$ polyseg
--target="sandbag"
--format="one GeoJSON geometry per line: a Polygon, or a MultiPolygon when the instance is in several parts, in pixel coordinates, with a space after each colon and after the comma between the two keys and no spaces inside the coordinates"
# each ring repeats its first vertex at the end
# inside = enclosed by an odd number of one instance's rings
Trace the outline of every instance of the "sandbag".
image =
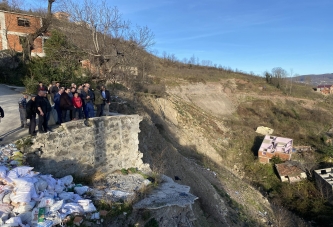
{"type": "Polygon", "coordinates": [[[3,204],[10,204],[11,202],[10,196],[12,192],[11,192],[7,194],[6,193],[2,200],[3,204]]]}
{"type": "Polygon", "coordinates": [[[38,222],[37,227],[49,227],[53,226],[53,222],[50,220],[46,220],[43,222],[38,222]]]}
{"type": "Polygon", "coordinates": [[[19,166],[21,167],[17,167],[13,169],[7,174],[7,178],[10,178],[11,180],[17,178],[27,176],[29,176],[29,173],[32,171],[33,167],[25,166],[19,166]]]}
{"type": "Polygon", "coordinates": [[[62,200],[58,201],[57,201],[51,205],[50,210],[50,212],[54,212],[60,210],[62,207],[64,203],[64,201],[62,200]]]}
{"type": "Polygon", "coordinates": [[[75,193],[72,192],[61,192],[58,196],[60,199],[65,200],[71,200],[73,198],[73,194],[75,193]]]}
{"type": "Polygon", "coordinates": [[[13,212],[20,214],[28,212],[32,210],[36,204],[36,202],[34,201],[30,201],[29,203],[22,205],[22,204],[17,207],[16,206],[13,210],[13,212]]]}
{"type": "Polygon", "coordinates": [[[65,186],[69,186],[73,181],[73,177],[70,175],[64,177],[59,179],[62,183],[63,182],[65,186]]]}
{"type": "Polygon", "coordinates": [[[81,187],[75,187],[74,190],[78,195],[83,195],[84,194],[88,191],[89,187],[87,186],[83,186],[81,187]]]}
{"type": "Polygon", "coordinates": [[[14,192],[10,194],[10,198],[12,202],[17,203],[29,203],[31,200],[31,193],[29,192],[20,192],[21,191],[14,193],[14,192]]]}
{"type": "Polygon", "coordinates": [[[86,199],[84,200],[80,200],[78,201],[79,205],[83,208],[84,212],[95,212],[97,210],[95,206],[94,205],[91,200],[86,199]]]}
{"type": "Polygon", "coordinates": [[[51,198],[44,197],[44,199],[43,197],[38,205],[38,208],[47,207],[51,207],[53,205],[54,201],[54,200],[55,199],[51,198]]]}
{"type": "Polygon", "coordinates": [[[78,204],[76,203],[69,203],[65,204],[61,210],[61,213],[66,214],[66,216],[70,214],[76,213],[80,215],[82,215],[84,212],[83,208],[78,204]]]}
{"type": "Polygon", "coordinates": [[[36,191],[41,192],[45,190],[46,190],[46,189],[48,185],[47,181],[46,181],[42,179],[38,179],[38,180],[35,184],[36,191]]]}
{"type": "Polygon", "coordinates": [[[4,179],[8,176],[7,175],[8,168],[4,166],[0,166],[0,178],[4,179]]]}
{"type": "Polygon", "coordinates": [[[54,190],[54,188],[56,184],[56,180],[50,175],[40,175],[39,177],[47,182],[48,186],[47,189],[52,190],[54,190]]]}
{"type": "Polygon", "coordinates": [[[16,224],[14,225],[12,226],[18,226],[25,227],[25,224],[24,226],[20,217],[13,217],[9,219],[4,223],[7,224],[16,224]]]}
{"type": "Polygon", "coordinates": [[[65,187],[64,186],[57,183],[54,188],[54,190],[56,193],[60,193],[64,191],[65,187]]]}
{"type": "Polygon", "coordinates": [[[32,222],[32,213],[31,211],[27,211],[29,212],[22,213],[17,216],[20,217],[22,221],[22,223],[29,224],[27,225],[32,225],[31,220],[32,222]]]}
{"type": "Polygon", "coordinates": [[[76,202],[76,203],[80,200],[82,200],[82,197],[81,196],[77,194],[73,194],[73,196],[71,200],[73,201],[71,202],[76,202]]]}
{"type": "Polygon", "coordinates": [[[13,208],[13,207],[8,204],[0,204],[0,213],[1,215],[5,213],[6,214],[10,213],[13,208]]]}

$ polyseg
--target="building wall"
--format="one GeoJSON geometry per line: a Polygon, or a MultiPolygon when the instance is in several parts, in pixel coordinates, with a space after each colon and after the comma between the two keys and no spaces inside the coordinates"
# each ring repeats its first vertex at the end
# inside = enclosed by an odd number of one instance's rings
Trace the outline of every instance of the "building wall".
{"type": "Polygon", "coordinates": [[[125,115],[123,116],[113,116],[94,118],[89,119],[91,126],[87,127],[82,120],[65,123],[56,131],[41,135],[37,137],[37,141],[33,147],[36,148],[41,147],[42,153],[40,156],[33,153],[29,154],[27,159],[29,164],[34,167],[36,171],[47,172],[57,177],[61,177],[70,174],[85,176],[91,175],[98,171],[105,173],[111,173],[117,170],[125,169],[135,167],[144,171],[149,171],[149,165],[142,162],[143,154],[138,151],[138,133],[140,132],[139,125],[142,119],[139,115],[125,115]]]}
{"type": "MultiPolygon", "coordinates": [[[[13,13],[4,11],[0,11],[0,27],[1,31],[0,38],[0,50],[12,49],[18,52],[22,52],[22,45],[20,44],[19,37],[26,36],[29,34],[36,32],[37,29],[41,28],[42,24],[42,18],[18,13],[13,13]],[[18,18],[23,19],[29,21],[29,26],[18,26],[18,18]]],[[[44,56],[43,45],[43,37],[38,37],[34,42],[34,48],[31,52],[35,55],[44,56]]]]}
{"type": "Polygon", "coordinates": [[[329,178],[333,179],[332,174],[333,176],[332,169],[333,168],[327,168],[327,173],[325,174],[321,174],[321,169],[319,170],[315,170],[314,173],[316,184],[317,188],[322,195],[323,196],[331,203],[333,204],[333,186],[329,183],[327,181],[327,177],[328,179],[331,174],[331,177],[329,178]]]}
{"type": "Polygon", "coordinates": [[[272,153],[268,152],[267,151],[265,155],[264,152],[260,151],[258,152],[259,162],[262,163],[269,163],[269,160],[275,156],[281,157],[280,158],[281,160],[286,161],[291,159],[291,154],[288,154],[276,152],[272,153]]]}

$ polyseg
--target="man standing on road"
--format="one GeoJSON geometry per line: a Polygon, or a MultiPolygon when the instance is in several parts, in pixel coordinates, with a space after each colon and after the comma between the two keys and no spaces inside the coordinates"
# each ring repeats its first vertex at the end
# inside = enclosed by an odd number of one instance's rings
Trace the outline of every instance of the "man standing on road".
{"type": "Polygon", "coordinates": [[[109,111],[110,99],[110,94],[108,90],[105,89],[107,88],[103,85],[102,87],[101,85],[101,93],[104,101],[102,105],[101,117],[102,116],[104,115],[104,110],[108,116],[109,111]]]}
{"type": "Polygon", "coordinates": [[[60,125],[62,122],[62,112],[60,108],[60,99],[61,95],[64,91],[64,90],[63,86],[61,89],[60,87],[58,91],[54,96],[54,103],[55,103],[54,107],[57,112],[57,120],[56,124],[60,125]]]}
{"type": "Polygon", "coordinates": [[[35,101],[36,103],[38,118],[38,131],[39,133],[43,133],[47,132],[47,122],[46,118],[47,108],[47,103],[46,103],[44,98],[45,94],[45,91],[39,91],[35,101]]]}
{"type": "Polygon", "coordinates": [[[35,132],[36,124],[36,118],[37,110],[35,101],[36,95],[31,95],[31,99],[29,100],[27,104],[26,111],[27,119],[30,119],[29,132],[29,134],[33,136],[36,135],[36,130],[35,132]]]}
{"type": "Polygon", "coordinates": [[[19,103],[18,101],[19,107],[20,118],[21,124],[21,128],[27,128],[27,122],[26,111],[27,101],[28,95],[24,94],[22,98],[20,98],[19,103]]]}
{"type": "MultiPolygon", "coordinates": [[[[72,113],[74,109],[74,107],[71,100],[69,95],[70,91],[70,88],[66,88],[64,92],[61,94],[60,99],[60,108],[62,111],[62,122],[66,122],[67,116],[67,112],[70,111],[72,113]]],[[[72,114],[71,114],[70,115],[70,120],[72,120],[72,114]]]]}
{"type": "Polygon", "coordinates": [[[90,91],[88,86],[85,86],[84,89],[81,94],[83,96],[81,96],[84,103],[84,111],[85,117],[86,119],[94,117],[94,105],[93,100],[94,96],[92,92],[93,91],[90,91]]]}
{"type": "Polygon", "coordinates": [[[47,96],[47,94],[45,91],[44,96],[44,102],[45,102],[47,107],[46,110],[46,128],[47,130],[45,131],[53,131],[49,128],[48,124],[50,117],[50,115],[52,111],[52,107],[50,102],[47,96]]]}
{"type": "MultiPolygon", "coordinates": [[[[1,107],[0,105],[0,121],[1,123],[1,119],[4,118],[4,112],[2,108],[1,107]]],[[[0,138],[0,141],[2,141],[2,138],[0,138]]]]}
{"type": "Polygon", "coordinates": [[[104,102],[101,92],[101,90],[100,86],[98,86],[96,87],[95,96],[95,101],[94,103],[97,109],[96,116],[97,117],[103,116],[102,115],[103,111],[102,106],[104,102]]]}

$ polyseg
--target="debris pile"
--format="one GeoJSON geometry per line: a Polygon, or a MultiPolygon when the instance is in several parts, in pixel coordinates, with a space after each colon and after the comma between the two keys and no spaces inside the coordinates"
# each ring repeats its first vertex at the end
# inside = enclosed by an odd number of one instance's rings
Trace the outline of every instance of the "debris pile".
{"type": "Polygon", "coordinates": [[[33,167],[25,166],[21,166],[24,162],[24,155],[16,148],[14,144],[10,144],[5,146],[0,147],[0,226],[15,226],[28,227],[32,226],[41,227],[46,227],[58,225],[62,226],[66,221],[70,220],[69,216],[81,216],[87,214],[92,217],[100,218],[96,208],[90,199],[88,195],[92,190],[88,187],[73,183],[73,177],[69,175],[59,179],[55,179],[50,175],[43,175],[37,172],[33,171],[33,167]]]}

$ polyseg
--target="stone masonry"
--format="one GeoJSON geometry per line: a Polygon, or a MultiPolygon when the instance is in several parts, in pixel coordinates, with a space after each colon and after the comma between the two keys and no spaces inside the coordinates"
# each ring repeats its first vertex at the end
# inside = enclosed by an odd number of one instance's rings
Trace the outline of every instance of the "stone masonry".
{"type": "Polygon", "coordinates": [[[88,120],[89,126],[84,125],[84,120],[73,121],[65,123],[55,131],[40,135],[36,139],[35,143],[32,147],[33,151],[28,154],[28,161],[31,166],[34,166],[36,171],[45,172],[49,173],[57,177],[61,177],[70,174],[82,177],[92,175],[98,171],[105,173],[111,173],[117,170],[135,167],[145,172],[150,171],[149,164],[144,164],[142,160],[143,154],[138,151],[138,133],[140,132],[139,125],[143,118],[138,115],[126,115],[122,116],[112,116],[93,118],[88,120]]]}

